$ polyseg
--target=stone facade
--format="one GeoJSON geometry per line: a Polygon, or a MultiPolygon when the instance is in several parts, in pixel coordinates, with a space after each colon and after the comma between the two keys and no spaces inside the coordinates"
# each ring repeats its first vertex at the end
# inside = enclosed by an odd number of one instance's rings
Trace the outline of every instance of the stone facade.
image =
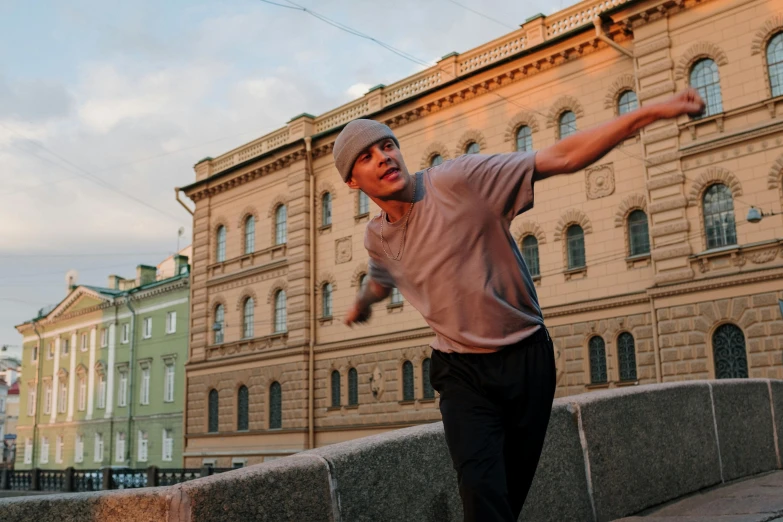
{"type": "Polygon", "coordinates": [[[690,85],[690,72],[701,59],[710,58],[717,68],[723,109],[708,117],[660,121],[624,142],[585,171],[536,183],[536,206],[512,222],[511,234],[520,244],[531,235],[538,245],[537,292],[556,347],[559,397],[593,389],[716,376],[716,349],[720,343],[736,358],[744,353],[749,376],[778,377],[783,370],[779,300],[783,295],[783,225],[778,214],[754,224],[743,219],[751,204],[766,212],[782,210],[783,130],[779,120],[781,97],[772,91],[766,51],[769,41],[783,30],[783,1],[705,0],[600,2],[588,0],[548,17],[535,17],[510,34],[465,53],[446,55],[437,65],[392,85],[376,87],[359,99],[320,116],[299,115],[281,129],[195,167],[196,182],[182,189],[195,204],[190,349],[187,365],[185,464],[253,462],[394,428],[438,420],[438,399],[424,399],[423,371],[433,333],[407,301],[377,303],[370,324],[349,329],[340,323],[368,269],[362,236],[369,216],[379,212],[372,200],[364,213],[359,195],[342,184],[330,154],[341,125],[357,117],[372,117],[393,127],[410,170],[428,167],[433,157],[454,158],[475,142],[484,154],[516,151],[519,127],[528,126],[534,149],[542,149],[561,139],[560,119],[566,110],[574,114],[579,131],[616,117],[621,96],[630,89],[642,106],[655,103],[690,85]],[[705,193],[720,184],[730,199],[735,238],[714,249],[706,242],[705,193]],[[569,229],[577,224],[583,232],[585,265],[570,266],[569,229]],[[631,234],[630,218],[637,211],[644,212],[648,248],[636,251],[639,233],[631,234]],[[238,390],[242,384],[249,386],[248,429],[238,429],[238,390]],[[273,383],[281,384],[282,424],[271,427],[273,383]],[[209,434],[208,395],[218,390],[218,432],[209,434]],[[610,6],[600,29],[621,48],[612,47],[596,34],[591,17],[610,6]],[[411,363],[415,399],[405,400],[403,379],[405,360],[411,363]],[[716,340],[720,326],[730,323],[741,331],[731,342],[716,340]],[[281,241],[276,225],[280,205],[286,205],[286,237],[281,241]],[[349,404],[349,372],[356,369],[358,404],[349,404]],[[340,374],[340,405],[332,406],[332,374],[340,374]],[[253,216],[254,249],[247,250],[247,218],[253,216]],[[281,289],[286,295],[284,325],[276,303],[281,289]],[[331,290],[331,313],[325,313],[323,293],[331,290]],[[324,214],[325,193],[331,197],[331,211],[324,214]],[[225,314],[216,329],[218,308],[225,314]],[[245,336],[248,319],[255,327],[245,336]]]}

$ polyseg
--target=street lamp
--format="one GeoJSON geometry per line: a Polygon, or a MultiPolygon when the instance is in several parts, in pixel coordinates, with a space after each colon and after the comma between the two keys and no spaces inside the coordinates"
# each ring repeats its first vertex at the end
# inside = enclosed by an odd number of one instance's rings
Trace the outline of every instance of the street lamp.
{"type": "Polygon", "coordinates": [[[767,217],[781,214],[779,213],[769,212],[765,213],[755,207],[751,206],[747,214],[747,221],[751,223],[759,223],[763,217],[767,217]]]}

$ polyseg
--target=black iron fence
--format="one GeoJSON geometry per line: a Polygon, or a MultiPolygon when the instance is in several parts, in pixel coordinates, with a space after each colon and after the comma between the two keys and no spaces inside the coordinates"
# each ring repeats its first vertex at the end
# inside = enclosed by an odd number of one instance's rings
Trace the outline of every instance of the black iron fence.
{"type": "Polygon", "coordinates": [[[77,470],[70,467],[63,470],[55,470],[34,468],[30,470],[14,470],[5,468],[0,471],[0,490],[66,492],[83,492],[118,489],[123,489],[173,485],[197,478],[228,471],[234,468],[216,468],[212,467],[173,469],[151,466],[147,468],[137,469],[118,467],[110,467],[92,470],[77,470]]]}

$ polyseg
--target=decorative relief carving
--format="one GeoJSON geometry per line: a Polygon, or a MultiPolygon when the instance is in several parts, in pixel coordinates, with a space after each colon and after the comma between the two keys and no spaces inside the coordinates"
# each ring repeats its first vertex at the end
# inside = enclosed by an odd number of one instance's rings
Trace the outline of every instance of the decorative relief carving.
{"type": "Polygon", "coordinates": [[[507,126],[504,138],[504,142],[516,141],[516,134],[519,128],[524,125],[529,126],[532,132],[537,132],[539,129],[538,121],[532,113],[527,111],[523,111],[518,113],[512,118],[507,126]]]}
{"type": "Polygon", "coordinates": [[[646,211],[647,207],[646,198],[641,194],[631,194],[622,201],[615,215],[615,219],[614,221],[615,227],[621,227],[624,225],[627,215],[633,210],[640,209],[646,211]]]}
{"type": "Polygon", "coordinates": [[[464,155],[468,144],[472,142],[477,142],[482,152],[486,149],[486,141],[482,133],[477,130],[469,130],[463,134],[459,140],[455,152],[455,158],[464,155]]]}
{"type": "Polygon", "coordinates": [[[512,223],[512,235],[515,239],[517,243],[520,243],[525,236],[532,235],[536,238],[539,244],[542,245],[546,243],[545,233],[538,223],[530,221],[524,221],[520,223],[512,223]]]}
{"type": "Polygon", "coordinates": [[[783,28],[783,14],[776,14],[767,20],[764,24],[755,34],[751,48],[751,54],[756,55],[763,52],[765,49],[768,41],[772,36],[783,28]]]}
{"type": "Polygon", "coordinates": [[[368,273],[368,262],[362,262],[355,268],[351,278],[351,287],[359,287],[359,280],[361,276],[368,273]]]}
{"type": "Polygon", "coordinates": [[[783,256],[783,250],[776,248],[773,249],[751,253],[746,256],[752,263],[757,264],[763,264],[771,261],[775,259],[779,252],[783,256]]]}
{"type": "Polygon", "coordinates": [[[352,258],[352,236],[342,238],[335,240],[335,260],[337,264],[341,264],[349,262],[352,258]]]}
{"type": "Polygon", "coordinates": [[[577,99],[571,96],[563,96],[554,102],[547,115],[547,128],[551,128],[556,126],[558,117],[565,111],[569,110],[573,111],[576,117],[580,118],[584,116],[584,109],[577,99]]]}
{"type": "Polygon", "coordinates": [[[699,42],[692,45],[679,60],[675,70],[675,80],[680,80],[686,77],[692,64],[702,58],[710,58],[715,61],[718,66],[722,66],[728,64],[728,59],[725,53],[720,47],[713,43],[709,42],[699,42]]]}
{"type": "Polygon", "coordinates": [[[578,224],[583,229],[583,233],[587,234],[592,232],[592,226],[590,221],[586,215],[580,209],[569,209],[560,219],[556,227],[554,238],[555,241],[560,241],[567,227],[572,224],[578,224]]]}
{"type": "Polygon", "coordinates": [[[429,167],[432,159],[435,155],[440,155],[444,161],[450,158],[446,146],[439,142],[434,142],[428,146],[423,155],[421,161],[420,165],[420,169],[425,169],[429,167]]]}
{"type": "Polygon", "coordinates": [[[634,75],[627,74],[621,76],[614,81],[605,95],[604,104],[604,109],[612,109],[617,116],[617,102],[620,94],[628,90],[636,91],[634,75]]]}
{"type": "Polygon", "coordinates": [[[688,200],[690,204],[694,205],[698,204],[705,189],[716,183],[720,183],[728,186],[731,191],[734,198],[740,197],[743,193],[739,180],[734,174],[727,170],[719,167],[711,167],[701,174],[698,179],[694,181],[690,191],[688,200]]]}
{"type": "Polygon", "coordinates": [[[370,379],[370,383],[371,389],[373,396],[376,400],[380,399],[385,389],[384,377],[382,372],[377,365],[372,372],[370,379]]]}
{"type": "Polygon", "coordinates": [[[774,189],[780,187],[781,172],[783,172],[783,154],[777,158],[775,162],[769,171],[767,177],[767,183],[769,189],[774,189]]]}
{"type": "Polygon", "coordinates": [[[613,164],[611,163],[585,168],[586,191],[588,199],[596,199],[608,196],[614,193],[615,188],[613,164]]]}

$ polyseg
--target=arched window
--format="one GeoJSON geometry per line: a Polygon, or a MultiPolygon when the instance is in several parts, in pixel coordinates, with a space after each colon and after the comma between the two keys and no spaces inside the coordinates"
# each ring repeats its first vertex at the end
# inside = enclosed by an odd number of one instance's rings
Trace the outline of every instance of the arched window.
{"type": "Polygon", "coordinates": [[[244,230],[245,230],[245,250],[244,248],[245,254],[253,253],[255,249],[255,217],[251,215],[246,218],[244,230]]]}
{"type": "Polygon", "coordinates": [[[349,405],[358,405],[358,374],[356,368],[350,368],[348,375],[348,401],[349,405]]]}
{"type": "Polygon", "coordinates": [[[332,198],[330,192],[325,192],[322,197],[322,226],[326,226],[331,225],[332,221],[332,198]]]}
{"type": "Polygon", "coordinates": [[[361,216],[369,213],[369,198],[363,191],[359,190],[358,195],[358,215],[361,216]]]}
{"type": "Polygon", "coordinates": [[[767,47],[767,64],[771,88],[772,98],[783,94],[783,33],[779,33],[771,38],[767,47]]]}
{"type": "Polygon", "coordinates": [[[422,363],[422,380],[423,398],[427,399],[434,398],[434,390],[431,384],[430,378],[431,358],[425,358],[422,363]]]}
{"type": "Polygon", "coordinates": [[[465,154],[478,154],[480,151],[480,145],[476,142],[471,142],[466,146],[465,150],[465,154]]]}
{"type": "Polygon", "coordinates": [[[565,138],[576,132],[576,117],[573,111],[565,111],[560,115],[559,120],[559,135],[560,139],[565,138]]]}
{"type": "Polygon", "coordinates": [[[567,247],[568,269],[584,268],[586,263],[585,257],[584,236],[583,230],[580,225],[573,224],[567,230],[567,247]]]}
{"type": "Polygon", "coordinates": [[[594,336],[589,341],[589,356],[591,379],[591,384],[603,383],[607,382],[607,371],[605,349],[605,344],[603,339],[599,336],[594,336]]]}
{"type": "Polygon", "coordinates": [[[332,317],[332,287],[331,283],[325,283],[322,287],[322,317],[332,317]]]}
{"type": "Polygon", "coordinates": [[[703,208],[705,231],[708,249],[737,244],[732,194],[728,186],[721,184],[714,184],[705,191],[703,198],[703,208]]]}
{"type": "Polygon", "coordinates": [[[532,142],[532,132],[530,126],[523,125],[518,129],[516,137],[516,141],[517,151],[533,151],[532,142]]]}
{"type": "Polygon", "coordinates": [[[402,366],[403,388],[403,401],[410,401],[414,400],[414,383],[413,366],[410,361],[405,361],[402,366]]]}
{"type": "Polygon", "coordinates": [[[638,100],[636,95],[634,91],[630,90],[626,90],[619,96],[618,101],[618,114],[621,115],[628,113],[638,108],[638,100]]]}
{"type": "Polygon", "coordinates": [[[218,409],[219,405],[218,400],[219,400],[218,391],[214,389],[209,391],[208,398],[208,433],[218,433],[218,409]]]}
{"type": "Polygon", "coordinates": [[[275,300],[274,323],[276,333],[287,331],[287,321],[286,298],[286,294],[284,290],[279,290],[275,295],[275,300]]]}
{"type": "Polygon", "coordinates": [[[390,300],[391,304],[396,305],[402,304],[403,301],[402,296],[397,287],[393,287],[391,291],[391,295],[390,300]]]}
{"type": "Polygon", "coordinates": [[[434,155],[433,155],[430,161],[430,166],[432,167],[437,166],[443,163],[443,158],[440,154],[436,154],[434,155]]]}
{"type": "Polygon", "coordinates": [[[273,382],[270,387],[269,396],[269,429],[278,429],[282,427],[282,404],[281,387],[278,382],[273,382]]]}
{"type": "Polygon", "coordinates": [[[648,222],[647,217],[644,211],[638,209],[631,212],[628,217],[628,230],[631,256],[641,255],[650,253],[650,246],[648,228],[648,222]]]}
{"type": "Polygon", "coordinates": [[[248,297],[244,303],[243,312],[243,338],[248,339],[254,337],[254,301],[252,297],[248,297]]]}
{"type": "Polygon", "coordinates": [[[287,210],[285,205],[279,205],[276,210],[275,221],[275,245],[281,245],[287,243],[287,210]]]}
{"type": "Polygon", "coordinates": [[[620,381],[635,381],[637,377],[635,353],[635,345],[633,336],[627,332],[623,332],[618,338],[618,353],[620,381]]]}
{"type": "Polygon", "coordinates": [[[532,235],[528,235],[523,238],[522,245],[522,255],[530,273],[530,275],[535,277],[540,275],[539,252],[538,245],[538,241],[536,237],[532,235]]]}
{"type": "Polygon", "coordinates": [[[247,386],[241,385],[238,391],[237,398],[237,430],[241,431],[249,429],[249,394],[247,386]]]}
{"type": "Polygon", "coordinates": [[[220,344],[224,342],[224,306],[221,304],[215,308],[214,322],[213,324],[214,340],[214,344],[220,344]]]}
{"type": "Polygon", "coordinates": [[[732,324],[724,324],[716,329],[712,337],[715,368],[715,375],[717,379],[730,378],[748,378],[748,371],[746,347],[744,334],[741,329],[732,324]]]}
{"type": "Polygon", "coordinates": [[[220,226],[217,230],[216,239],[217,237],[216,246],[216,262],[221,262],[225,261],[226,249],[226,230],[225,226],[220,226]]]}
{"type": "Polygon", "coordinates": [[[706,105],[705,112],[701,117],[707,117],[723,112],[719,73],[717,64],[711,59],[705,58],[696,62],[691,70],[690,77],[690,83],[692,87],[696,88],[706,105]]]}
{"type": "Polygon", "coordinates": [[[331,374],[331,394],[332,392],[331,405],[333,407],[339,407],[341,403],[340,392],[341,394],[340,374],[338,370],[333,370],[331,374]]]}

